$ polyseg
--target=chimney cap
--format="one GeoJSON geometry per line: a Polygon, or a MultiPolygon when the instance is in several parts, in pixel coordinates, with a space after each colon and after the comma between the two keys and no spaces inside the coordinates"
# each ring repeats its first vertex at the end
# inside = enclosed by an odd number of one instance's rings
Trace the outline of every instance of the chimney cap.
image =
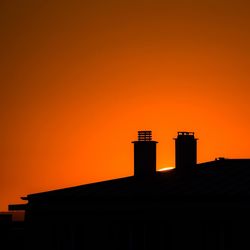
{"type": "Polygon", "coordinates": [[[177,131],[177,136],[178,134],[177,138],[172,138],[175,140],[180,139],[178,138],[185,139],[193,139],[198,140],[198,138],[195,138],[194,132],[183,131],[179,131],[178,133],[177,131]]]}
{"type": "Polygon", "coordinates": [[[190,136],[194,136],[194,132],[180,131],[179,133],[178,131],[178,136],[182,136],[185,135],[190,136]]]}
{"type": "Polygon", "coordinates": [[[138,131],[138,141],[152,141],[152,131],[148,130],[143,130],[145,131],[138,131]]]}
{"type": "Polygon", "coordinates": [[[133,143],[140,142],[152,142],[157,143],[157,142],[152,140],[152,131],[150,130],[141,130],[139,131],[138,132],[138,139],[137,141],[133,141],[133,143]]]}

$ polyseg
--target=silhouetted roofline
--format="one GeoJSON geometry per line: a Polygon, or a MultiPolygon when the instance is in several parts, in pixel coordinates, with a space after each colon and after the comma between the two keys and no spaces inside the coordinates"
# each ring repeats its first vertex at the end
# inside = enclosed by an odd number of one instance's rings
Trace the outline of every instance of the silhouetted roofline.
{"type": "Polygon", "coordinates": [[[235,163],[239,162],[240,163],[246,162],[247,163],[249,162],[250,164],[250,158],[231,158],[217,157],[219,158],[215,158],[215,160],[206,162],[198,163],[197,166],[207,166],[213,164],[224,163],[228,163],[230,162],[235,163]]]}
{"type": "Polygon", "coordinates": [[[129,177],[118,178],[116,179],[106,180],[98,182],[89,183],[75,186],[62,188],[41,192],[30,194],[25,197],[22,197],[23,200],[29,200],[30,198],[34,198],[42,196],[50,195],[59,194],[66,191],[67,192],[75,191],[79,189],[83,189],[94,188],[102,185],[113,184],[127,180],[131,180],[134,179],[134,176],[127,176],[129,177]]]}
{"type": "Polygon", "coordinates": [[[106,186],[126,183],[137,182],[146,182],[155,179],[155,177],[159,176],[163,176],[175,172],[175,169],[169,169],[171,170],[163,171],[158,171],[156,172],[156,176],[150,179],[142,180],[139,179],[134,176],[131,176],[120,178],[108,180],[80,185],[52,190],[30,194],[25,197],[20,198],[23,200],[29,200],[35,198],[39,198],[47,196],[61,195],[62,194],[69,193],[80,190],[83,191],[89,191],[90,189],[101,188],[106,186]]]}
{"type": "Polygon", "coordinates": [[[135,196],[141,194],[151,193],[151,189],[159,190],[153,195],[158,195],[158,192],[166,192],[166,195],[171,196],[176,196],[184,194],[184,195],[188,192],[192,195],[200,193],[204,188],[204,193],[215,192],[212,190],[217,190],[219,196],[220,190],[215,187],[210,185],[210,178],[217,185],[225,185],[225,189],[229,183],[228,181],[224,182],[228,184],[220,183],[220,180],[226,181],[228,177],[233,178],[236,174],[241,180],[246,178],[245,174],[250,175],[250,159],[221,159],[219,160],[211,161],[197,164],[190,172],[184,174],[179,172],[175,168],[164,172],[157,171],[154,177],[146,179],[142,179],[132,176],[81,185],[31,194],[26,197],[23,197],[24,200],[49,199],[57,198],[62,199],[72,197],[80,197],[84,199],[106,197],[127,197],[127,195],[135,196]],[[197,185],[199,186],[199,190],[191,189],[193,191],[187,191],[185,187],[191,188],[190,186],[197,185]]]}

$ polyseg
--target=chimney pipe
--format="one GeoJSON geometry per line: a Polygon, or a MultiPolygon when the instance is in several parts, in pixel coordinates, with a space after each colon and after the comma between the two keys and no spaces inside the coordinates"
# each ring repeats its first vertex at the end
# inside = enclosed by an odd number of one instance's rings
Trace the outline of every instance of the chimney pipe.
{"type": "Polygon", "coordinates": [[[197,163],[197,140],[194,136],[194,132],[178,132],[178,135],[176,139],[175,137],[175,160],[176,170],[177,170],[181,172],[186,172],[195,167],[197,163]]]}
{"type": "Polygon", "coordinates": [[[152,131],[138,131],[138,141],[133,141],[134,147],[134,176],[140,178],[148,178],[152,177],[156,175],[156,146],[157,142],[156,141],[152,141],[152,131]]]}

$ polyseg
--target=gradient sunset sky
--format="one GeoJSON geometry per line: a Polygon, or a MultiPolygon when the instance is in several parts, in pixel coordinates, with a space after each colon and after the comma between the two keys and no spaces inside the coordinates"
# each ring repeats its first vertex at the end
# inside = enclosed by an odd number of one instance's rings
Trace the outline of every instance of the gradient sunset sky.
{"type": "Polygon", "coordinates": [[[232,158],[250,158],[250,8],[250,1],[210,0],[146,0],[142,1],[118,0],[0,0],[0,7],[1,78],[0,97],[1,127],[0,134],[0,211],[6,210],[8,204],[21,202],[20,197],[33,193],[132,175],[133,171],[133,146],[130,142],[137,139],[137,130],[152,130],[154,139],[159,142],[157,150],[157,169],[174,165],[174,138],[178,131],[194,131],[198,141],[198,162],[208,161],[221,156],[232,158]]]}

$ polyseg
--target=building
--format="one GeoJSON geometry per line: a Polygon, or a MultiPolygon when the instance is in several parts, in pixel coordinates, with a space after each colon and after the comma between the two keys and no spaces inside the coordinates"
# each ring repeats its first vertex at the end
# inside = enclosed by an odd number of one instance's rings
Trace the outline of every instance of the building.
{"type": "Polygon", "coordinates": [[[24,226],[24,222],[16,219],[14,214],[13,213],[7,212],[1,212],[0,215],[0,229],[1,249],[20,249],[20,250],[24,249],[25,241],[24,232],[25,234],[24,226]]]}
{"type": "MultiPolygon", "coordinates": [[[[28,201],[25,207],[25,249],[78,249],[153,250],[169,249],[174,250],[186,249],[201,250],[248,249],[250,245],[249,239],[250,209],[250,159],[228,159],[220,158],[207,163],[197,164],[197,140],[192,132],[179,132],[175,140],[176,154],[176,168],[165,172],[156,172],[156,148],[157,142],[152,140],[151,131],[139,131],[138,140],[133,142],[134,146],[134,176],[118,179],[29,195],[23,198],[28,201]]],[[[18,205],[13,208],[18,209],[18,205]]]]}

